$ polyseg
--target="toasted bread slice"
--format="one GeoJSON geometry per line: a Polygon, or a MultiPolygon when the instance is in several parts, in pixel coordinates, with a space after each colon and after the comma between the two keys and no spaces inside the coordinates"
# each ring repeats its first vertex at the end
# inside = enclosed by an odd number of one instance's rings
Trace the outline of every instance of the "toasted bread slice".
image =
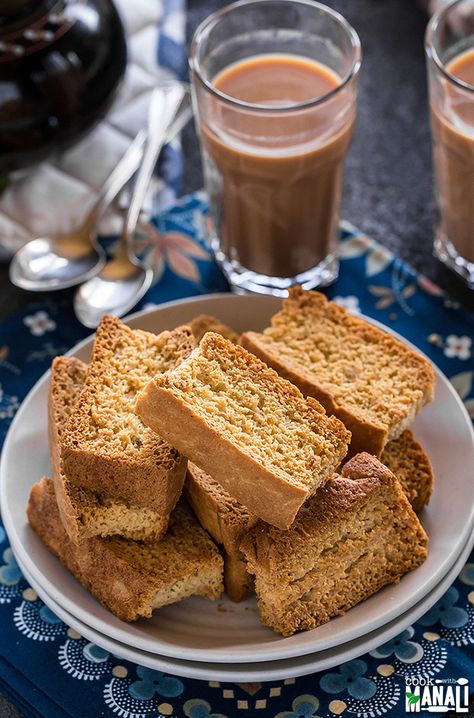
{"type": "Polygon", "coordinates": [[[322,293],[292,288],[280,311],[273,317],[271,326],[262,333],[245,332],[240,339],[241,344],[297,386],[305,396],[310,396],[320,401],[328,413],[337,416],[353,434],[349,456],[364,450],[380,457],[386,442],[397,438],[410,424],[419,410],[434,397],[435,374],[430,362],[393,337],[331,302],[322,293]]]}
{"type": "Polygon", "coordinates": [[[299,630],[314,628],[345,612],[386,585],[398,582],[404,574],[418,567],[427,557],[427,536],[394,475],[373,456],[360,454],[347,463],[343,470],[343,476],[336,476],[325,484],[301,509],[292,528],[286,532],[261,524],[250,530],[242,540],[241,549],[246,559],[249,572],[253,574],[262,622],[283,635],[290,635],[299,630]]]}
{"type": "Polygon", "coordinates": [[[135,397],[155,375],[174,367],[191,352],[194,342],[190,329],[183,327],[156,335],[138,330],[132,330],[115,317],[107,316],[102,321],[97,331],[92,357],[83,388],[62,436],[61,454],[64,473],[73,484],[115,499],[119,499],[155,511],[163,516],[170,513],[181,493],[186,467],[186,459],[174,448],[144,425],[134,411],[135,397]]]}
{"type": "Polygon", "coordinates": [[[215,317],[208,315],[199,315],[189,322],[189,325],[193,333],[196,343],[198,344],[206,333],[209,331],[219,334],[234,343],[237,343],[239,337],[235,331],[215,317]]]}
{"type": "Polygon", "coordinates": [[[346,453],[350,434],[336,417],[328,417],[319,403],[311,398],[305,400],[298,389],[247,351],[214,333],[208,332],[191,355],[173,370],[159,375],[138,395],[136,407],[143,422],[172,443],[194,463],[208,473],[251,512],[273,525],[286,529],[291,525],[299,508],[310,495],[329,478],[346,453]]]}
{"type": "Polygon", "coordinates": [[[410,430],[405,430],[400,437],[388,443],[385,447],[381,457],[381,462],[386,465],[399,480],[406,495],[415,511],[420,511],[429,501],[433,488],[434,479],[433,470],[429,459],[425,452],[410,430]]]}
{"type": "Polygon", "coordinates": [[[188,508],[183,504],[178,505],[171,516],[168,533],[160,542],[143,544],[118,537],[88,539],[78,546],[70,541],[62,526],[51,480],[44,479],[32,487],[27,511],[30,524],[51,552],[55,554],[86,588],[111,611],[123,621],[133,621],[141,617],[150,617],[154,609],[177,602],[192,595],[197,595],[212,599],[218,599],[223,589],[222,579],[223,561],[218,550],[206,533],[193,518],[188,508]]]}
{"type": "Polygon", "coordinates": [[[82,389],[87,371],[87,365],[75,357],[56,357],[52,364],[49,395],[49,418],[48,429],[53,481],[59,510],[63,525],[69,537],[75,544],[93,536],[119,535],[134,540],[158,541],[166,532],[169,515],[161,515],[152,509],[131,505],[119,499],[114,499],[74,485],[65,476],[61,466],[60,449],[65,428],[82,389]]]}
{"type": "Polygon", "coordinates": [[[252,592],[253,586],[253,579],[246,570],[246,564],[240,551],[240,543],[243,537],[259,520],[257,516],[249,512],[224,489],[220,484],[194,464],[189,463],[187,476],[185,484],[185,495],[198,520],[216,542],[222,545],[224,556],[224,579],[225,591],[231,600],[239,602],[252,592]]]}
{"type": "Polygon", "coordinates": [[[254,593],[254,578],[247,570],[247,564],[242,554],[230,554],[224,553],[224,585],[227,596],[234,602],[241,602],[254,593]]]}

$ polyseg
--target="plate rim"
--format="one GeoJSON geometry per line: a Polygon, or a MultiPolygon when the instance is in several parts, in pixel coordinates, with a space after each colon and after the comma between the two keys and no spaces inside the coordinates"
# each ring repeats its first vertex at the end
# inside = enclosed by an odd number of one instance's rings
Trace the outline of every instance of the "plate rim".
{"type": "MultiPolygon", "coordinates": [[[[10,515],[5,513],[6,488],[7,482],[4,478],[7,452],[9,442],[22,418],[23,412],[36,393],[41,390],[49,377],[51,370],[47,370],[38,380],[27,394],[10,427],[6,436],[0,464],[0,502],[6,530],[11,541],[13,550],[24,556],[25,552],[21,541],[12,540],[12,535],[17,538],[16,527],[10,523],[10,515]]],[[[254,301],[268,300],[280,303],[280,298],[258,297],[251,295],[234,295],[227,293],[217,293],[170,301],[135,313],[124,319],[128,323],[140,322],[143,317],[158,314],[167,309],[189,304],[194,305],[219,300],[233,303],[237,300],[254,301]]],[[[474,501],[471,505],[469,519],[464,524],[460,537],[464,537],[461,542],[461,547],[457,553],[452,554],[449,561],[442,564],[443,570],[436,570],[428,582],[417,588],[410,598],[402,603],[406,610],[416,603],[440,581],[455,561],[474,525],[474,501]]],[[[454,400],[463,418],[463,423],[467,426],[471,448],[474,454],[474,431],[466,410],[460,398],[449,380],[439,368],[428,358],[454,400]]],[[[216,648],[213,655],[217,662],[227,662],[225,656],[231,652],[233,661],[237,663],[245,663],[249,647],[216,648]]],[[[284,650],[282,658],[290,658],[315,652],[309,644],[296,645],[293,649],[288,645],[283,649],[282,645],[283,641],[291,641],[291,638],[278,641],[279,648],[284,650]]],[[[365,320],[394,336],[424,356],[427,356],[409,341],[387,326],[370,317],[360,315],[365,320]]],[[[369,623],[370,632],[389,622],[400,615],[399,607],[393,607],[374,623],[369,623]]],[[[175,658],[189,659],[190,648],[179,647],[177,651],[167,642],[164,649],[160,646],[162,654],[175,658]]],[[[92,333],[76,344],[67,354],[71,355],[76,354],[92,341],[95,333],[92,333]]],[[[275,650],[276,641],[267,643],[266,651],[260,654],[256,662],[263,662],[267,660],[276,660],[269,657],[275,650]]],[[[125,635],[127,624],[120,623],[119,629],[109,626],[107,635],[114,639],[121,641],[117,636],[125,635]]],[[[352,628],[344,642],[355,639],[359,635],[363,635],[360,629],[352,628]]],[[[329,640],[328,644],[316,650],[326,650],[337,644],[337,640],[329,640]]],[[[26,561],[30,567],[30,557],[26,554],[26,561]]],[[[104,622],[99,618],[98,623],[102,626],[104,622]]],[[[306,637],[313,632],[308,630],[306,637]]],[[[33,574],[36,567],[33,562],[33,574]]]]}
{"type": "MultiPolygon", "coordinates": [[[[474,533],[468,539],[456,561],[446,575],[432,591],[401,616],[381,627],[352,641],[348,641],[328,649],[331,655],[322,666],[310,662],[311,658],[327,652],[323,651],[295,656],[304,660],[303,666],[288,666],[288,659],[275,659],[267,662],[274,665],[279,664],[277,668],[263,668],[263,676],[250,671],[246,664],[238,663],[229,664],[211,663],[174,658],[138,649],[99,632],[82,622],[53,600],[45,589],[32,580],[32,586],[43,602],[55,613],[59,607],[62,616],[57,614],[65,624],[83,635],[83,628],[90,632],[89,637],[83,636],[118,657],[140,665],[148,665],[140,661],[152,657],[148,667],[185,678],[200,680],[218,680],[224,682],[250,682],[255,681],[266,682],[294,677],[300,677],[327,670],[367,653],[389,641],[418,620],[439,600],[456,578],[474,546],[474,533]],[[225,672],[223,666],[235,667],[236,676],[225,672]],[[187,670],[182,673],[172,673],[176,669],[184,666],[187,670]],[[336,653],[336,649],[347,647],[351,643],[351,649],[336,653]],[[123,648],[127,649],[128,655],[120,654],[123,648]],[[104,643],[97,642],[97,634],[100,640],[105,639],[104,643]],[[134,657],[130,652],[139,652],[134,657]],[[70,618],[75,625],[69,625],[70,618]],[[48,596],[46,601],[41,594],[48,596]]],[[[258,668],[263,662],[249,664],[258,668]]],[[[25,578],[30,582],[30,578],[25,570],[25,578]]]]}

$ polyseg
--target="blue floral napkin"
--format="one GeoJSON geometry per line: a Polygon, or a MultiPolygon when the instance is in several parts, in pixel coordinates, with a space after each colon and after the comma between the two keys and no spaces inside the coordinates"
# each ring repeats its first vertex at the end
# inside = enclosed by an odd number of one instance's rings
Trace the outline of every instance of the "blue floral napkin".
{"type": "MultiPolygon", "coordinates": [[[[225,684],[215,681],[205,682],[170,676],[123,661],[82,638],[60,621],[41,601],[22,576],[0,526],[0,687],[28,718],[94,718],[98,717],[145,718],[164,716],[195,718],[331,718],[341,715],[351,718],[403,717],[407,707],[415,712],[419,703],[415,689],[408,697],[404,679],[410,675],[430,681],[468,679],[474,693],[474,556],[470,558],[457,581],[423,618],[377,650],[326,672],[271,683],[225,684]]],[[[423,350],[451,378],[472,417],[474,413],[474,364],[472,343],[474,319],[428,281],[415,273],[385,249],[347,224],[343,228],[340,277],[327,295],[352,311],[360,311],[394,328],[423,350]]],[[[155,219],[152,225],[142,228],[141,247],[155,270],[156,281],[140,306],[148,306],[178,298],[225,290],[227,286],[207,251],[203,240],[207,207],[203,196],[195,193],[155,219]]],[[[38,303],[0,326],[0,442],[20,403],[35,381],[48,369],[52,357],[64,352],[89,333],[74,320],[69,299],[53,303],[38,303]]],[[[474,715],[472,703],[467,715],[474,715]]],[[[463,686],[456,688],[464,697],[463,686]]]]}

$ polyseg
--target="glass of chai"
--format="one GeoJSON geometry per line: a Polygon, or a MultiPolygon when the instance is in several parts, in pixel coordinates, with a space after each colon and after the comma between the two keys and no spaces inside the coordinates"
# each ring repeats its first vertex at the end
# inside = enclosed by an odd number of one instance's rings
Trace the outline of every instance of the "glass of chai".
{"type": "Polygon", "coordinates": [[[200,135],[206,188],[210,199],[209,240],[215,256],[234,291],[282,295],[295,283],[308,288],[330,284],[338,272],[337,248],[344,162],[352,135],[356,112],[357,81],[361,55],[359,37],[340,14],[313,0],[242,0],[226,7],[207,18],[196,31],[191,47],[190,60],[194,107],[200,135]]]}
{"type": "Polygon", "coordinates": [[[427,58],[435,177],[435,190],[438,212],[438,220],[435,233],[434,254],[444,263],[464,278],[470,288],[474,288],[474,0],[457,0],[432,17],[427,29],[425,46],[427,58]]]}

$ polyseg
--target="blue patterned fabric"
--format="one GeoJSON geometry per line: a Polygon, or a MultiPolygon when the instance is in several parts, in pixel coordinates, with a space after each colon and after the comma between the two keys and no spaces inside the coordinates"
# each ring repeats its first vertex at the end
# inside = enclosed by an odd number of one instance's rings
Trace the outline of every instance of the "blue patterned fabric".
{"type": "MultiPolygon", "coordinates": [[[[327,671],[299,678],[262,684],[228,684],[191,680],[167,675],[123,661],[83,639],[57,619],[22,578],[4,532],[0,526],[0,687],[21,709],[28,718],[95,718],[99,716],[130,718],[169,716],[193,718],[255,718],[332,718],[339,715],[362,718],[405,716],[405,675],[442,679],[469,678],[474,691],[474,555],[468,562],[455,584],[421,620],[371,653],[327,671]]],[[[387,324],[421,348],[452,379],[470,414],[474,416],[473,359],[474,318],[392,255],[389,251],[346,224],[343,229],[340,278],[327,292],[331,298],[353,311],[360,311],[387,324]]],[[[141,249],[154,268],[156,281],[140,306],[152,305],[182,297],[226,290],[225,282],[208,254],[203,240],[207,207],[203,195],[191,195],[140,232],[141,249]]],[[[37,303],[0,326],[0,436],[2,440],[19,405],[35,381],[48,369],[52,357],[64,352],[89,333],[74,320],[70,304],[63,300],[57,303],[37,303]]]]}

